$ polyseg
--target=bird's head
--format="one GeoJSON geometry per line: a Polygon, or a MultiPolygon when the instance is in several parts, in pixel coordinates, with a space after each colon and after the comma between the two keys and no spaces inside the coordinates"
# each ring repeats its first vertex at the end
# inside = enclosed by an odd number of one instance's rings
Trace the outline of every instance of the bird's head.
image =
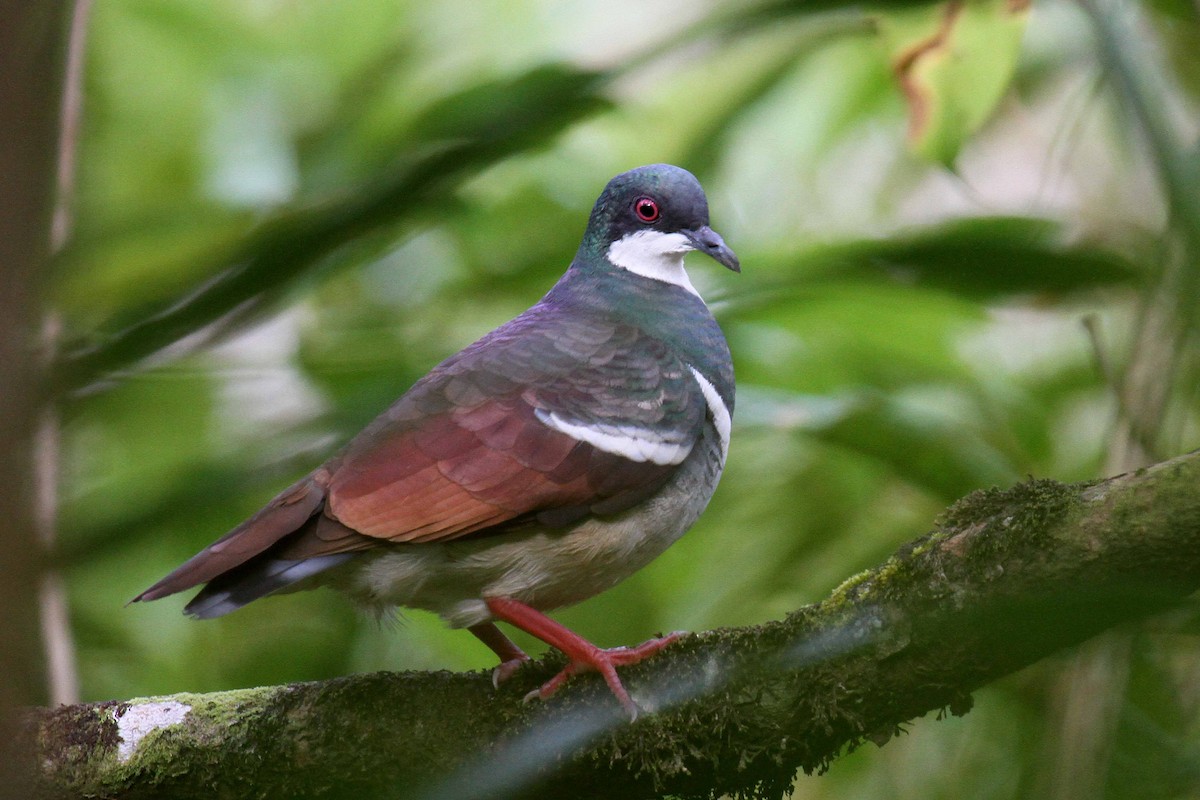
{"type": "Polygon", "coordinates": [[[719,234],[710,228],[707,201],[702,187],[690,172],[672,165],[656,164],[634,169],[614,177],[607,185],[594,206],[584,239],[583,250],[605,259],[612,265],[644,276],[675,283],[687,280],[682,271],[682,258],[687,252],[698,251],[706,254],[733,271],[740,272],[739,260],[719,234]]]}

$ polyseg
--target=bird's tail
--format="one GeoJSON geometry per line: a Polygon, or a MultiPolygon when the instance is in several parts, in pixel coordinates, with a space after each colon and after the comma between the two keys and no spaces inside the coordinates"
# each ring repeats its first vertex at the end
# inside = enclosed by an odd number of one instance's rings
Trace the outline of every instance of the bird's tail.
{"type": "Polygon", "coordinates": [[[353,557],[353,553],[339,553],[299,559],[275,558],[270,552],[284,540],[306,528],[320,513],[325,502],[327,475],[319,470],[285,490],[257,513],[134,598],[131,602],[155,600],[203,584],[207,584],[185,608],[185,612],[198,618],[209,618],[226,614],[260,597],[275,592],[353,557]]]}

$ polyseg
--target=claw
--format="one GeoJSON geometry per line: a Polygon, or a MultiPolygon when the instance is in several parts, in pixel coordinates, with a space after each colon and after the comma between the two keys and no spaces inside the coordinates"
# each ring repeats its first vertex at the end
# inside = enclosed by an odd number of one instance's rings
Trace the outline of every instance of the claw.
{"type": "Polygon", "coordinates": [[[506,681],[522,667],[530,661],[529,657],[522,652],[520,655],[501,662],[492,672],[492,681],[494,688],[499,688],[502,683],[506,681]]]}
{"type": "Polygon", "coordinates": [[[531,659],[492,623],[482,623],[477,625],[469,627],[468,630],[490,648],[500,658],[501,662],[492,672],[492,683],[495,688],[499,688],[500,684],[507,680],[531,659]]]}

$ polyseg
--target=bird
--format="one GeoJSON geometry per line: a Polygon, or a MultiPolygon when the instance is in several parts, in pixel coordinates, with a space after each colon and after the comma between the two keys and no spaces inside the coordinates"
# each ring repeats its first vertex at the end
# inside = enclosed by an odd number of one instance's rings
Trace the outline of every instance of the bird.
{"type": "Polygon", "coordinates": [[[590,214],[579,248],[565,273],[538,303],[437,365],[332,457],[272,499],[266,506],[129,602],[150,601],[202,585],[183,611],[199,620],[222,616],[262,597],[325,585],[342,592],[358,605],[382,614],[399,607],[436,612],[451,628],[466,628],[500,658],[491,678],[497,687],[530,659],[495,623],[508,623],[564,653],[568,665],[526,698],[549,698],[576,673],[598,671],[632,720],[638,711],[616,669],[640,662],[683,636],[679,631],[632,647],[601,648],[545,614],[602,593],[655,559],[695,523],[714,493],[728,454],[735,390],[732,356],[721,329],[684,270],[684,254],[698,250],[734,272],[742,271],[737,256],[710,225],[707,198],[697,178],[681,167],[655,163],[619,174],[606,184],[590,214]]]}

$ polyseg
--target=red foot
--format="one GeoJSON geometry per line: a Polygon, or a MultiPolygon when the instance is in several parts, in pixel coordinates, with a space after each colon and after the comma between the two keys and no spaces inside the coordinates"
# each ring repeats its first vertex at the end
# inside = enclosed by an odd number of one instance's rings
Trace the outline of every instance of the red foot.
{"type": "MultiPolygon", "coordinates": [[[[600,672],[612,692],[634,720],[638,714],[638,709],[619,679],[615,668],[637,663],[664,648],[683,635],[680,631],[652,640],[633,648],[620,647],[609,649],[601,649],[528,605],[506,598],[489,598],[484,601],[496,617],[518,627],[563,652],[571,661],[566,667],[541,687],[525,696],[527,701],[536,697],[543,699],[549,698],[575,674],[591,670],[600,672]]],[[[491,645],[476,629],[472,628],[472,632],[491,645]]],[[[496,671],[504,670],[509,662],[504,662],[496,671]]],[[[506,654],[493,647],[503,660],[506,654]]],[[[491,626],[503,638],[508,641],[498,630],[491,626]]],[[[516,670],[514,666],[508,673],[516,670]]]]}

